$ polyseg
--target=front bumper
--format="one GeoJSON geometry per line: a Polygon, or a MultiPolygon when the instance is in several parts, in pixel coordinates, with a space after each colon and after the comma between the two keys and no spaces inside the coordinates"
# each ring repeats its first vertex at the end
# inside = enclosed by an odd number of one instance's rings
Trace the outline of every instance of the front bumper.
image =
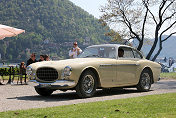
{"type": "Polygon", "coordinates": [[[34,87],[47,88],[53,88],[57,87],[55,88],[60,87],[67,87],[74,86],[76,83],[74,81],[64,80],[57,80],[56,82],[50,83],[42,83],[35,80],[30,80],[26,83],[29,83],[27,84],[34,87]]]}

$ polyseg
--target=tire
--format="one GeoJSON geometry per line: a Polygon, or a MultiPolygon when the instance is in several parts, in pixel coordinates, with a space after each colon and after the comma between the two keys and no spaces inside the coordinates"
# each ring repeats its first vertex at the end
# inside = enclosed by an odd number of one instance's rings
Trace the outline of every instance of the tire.
{"type": "Polygon", "coordinates": [[[143,70],[140,76],[140,79],[138,84],[137,85],[137,90],[139,91],[146,92],[150,90],[151,86],[151,82],[152,76],[150,71],[146,69],[144,70],[143,70]]]}
{"type": "Polygon", "coordinates": [[[80,98],[84,98],[91,97],[95,94],[97,86],[97,80],[95,75],[92,71],[88,70],[86,71],[82,74],[76,87],[76,92],[80,98]]]}
{"type": "Polygon", "coordinates": [[[39,88],[35,87],[36,92],[40,95],[43,96],[50,96],[53,92],[54,91],[49,89],[43,88],[39,88]]]}

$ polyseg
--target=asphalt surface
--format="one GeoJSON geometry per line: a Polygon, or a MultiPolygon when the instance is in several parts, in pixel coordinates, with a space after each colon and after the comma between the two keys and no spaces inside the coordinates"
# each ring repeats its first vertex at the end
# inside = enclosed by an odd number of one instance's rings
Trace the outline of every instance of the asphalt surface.
{"type": "Polygon", "coordinates": [[[160,81],[152,85],[151,91],[147,92],[139,92],[135,89],[130,88],[122,90],[116,89],[109,91],[102,90],[98,90],[95,96],[91,98],[81,99],[78,97],[75,91],[66,91],[68,92],[55,91],[52,95],[48,97],[44,97],[40,96],[35,92],[34,88],[28,85],[15,85],[17,84],[11,85],[0,85],[0,112],[12,110],[18,110],[36,108],[41,108],[57,106],[74,104],[92,102],[110,100],[117,99],[121,99],[134,97],[150,95],[155,94],[172,93],[176,93],[176,80],[160,80],[160,81]]]}

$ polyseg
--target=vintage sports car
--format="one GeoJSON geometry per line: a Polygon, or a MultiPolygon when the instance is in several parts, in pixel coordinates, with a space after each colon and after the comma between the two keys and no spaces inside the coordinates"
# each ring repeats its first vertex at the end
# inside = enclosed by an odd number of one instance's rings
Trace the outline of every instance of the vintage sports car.
{"type": "Polygon", "coordinates": [[[56,90],[60,90],[64,91],[69,90],[76,90],[77,94],[82,98],[86,97],[90,97],[94,95],[97,89],[111,88],[118,87],[136,87],[140,91],[148,91],[153,83],[159,80],[160,70],[161,72],[161,67],[159,64],[145,59],[140,52],[130,46],[114,44],[105,44],[101,45],[95,45],[87,47],[82,54],[80,54],[79,58],[74,59],[70,59],[55,61],[46,61],[34,63],[27,67],[27,74],[30,79],[28,84],[34,86],[37,93],[43,96],[47,96],[52,94],[56,90]]]}

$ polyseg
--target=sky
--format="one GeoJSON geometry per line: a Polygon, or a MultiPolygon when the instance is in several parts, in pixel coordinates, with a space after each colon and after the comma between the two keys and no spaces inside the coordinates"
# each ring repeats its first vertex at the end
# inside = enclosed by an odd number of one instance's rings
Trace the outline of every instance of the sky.
{"type": "MultiPolygon", "coordinates": [[[[102,14],[99,9],[102,7],[100,6],[105,6],[105,5],[107,2],[107,0],[69,0],[71,1],[76,5],[80,7],[86,11],[90,14],[91,14],[95,17],[99,19],[102,14]]],[[[173,30],[176,30],[176,28],[173,29],[168,31],[166,34],[171,34],[169,33],[173,32],[173,30]]],[[[115,30],[114,26],[113,28],[112,26],[111,28],[115,30]]],[[[153,32],[155,31],[153,30],[153,31],[151,30],[153,32]]],[[[152,29],[154,28],[150,28],[152,29]]]]}
{"type": "Polygon", "coordinates": [[[97,18],[99,18],[101,14],[100,10],[99,10],[101,6],[104,6],[107,2],[107,0],[69,0],[71,1],[76,5],[80,7],[91,14],[97,18]]]}

